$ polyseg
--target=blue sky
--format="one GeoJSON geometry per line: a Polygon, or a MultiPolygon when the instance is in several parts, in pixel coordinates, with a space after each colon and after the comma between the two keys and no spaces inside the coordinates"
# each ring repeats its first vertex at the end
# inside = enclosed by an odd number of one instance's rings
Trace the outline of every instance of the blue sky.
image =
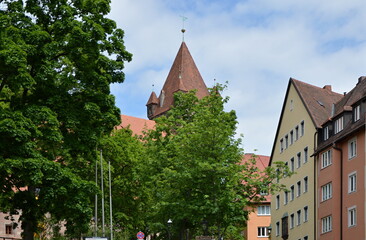
{"type": "Polygon", "coordinates": [[[222,83],[228,82],[228,89],[223,93],[231,98],[226,108],[237,112],[238,120],[238,134],[244,134],[244,152],[252,152],[257,148],[257,154],[270,155],[287,85],[290,77],[321,87],[325,85],[332,85],[333,90],[341,93],[349,91],[356,85],[359,76],[366,75],[366,0],[336,0],[330,1],[306,0],[249,0],[245,1],[225,0],[190,0],[186,1],[168,0],[112,0],[110,18],[117,22],[117,26],[125,31],[125,43],[127,50],[133,54],[133,61],[125,64],[126,79],[124,83],[112,86],[112,92],[116,97],[117,106],[121,109],[122,114],[146,118],[146,103],[152,90],[159,94],[182,40],[182,20],[180,16],[184,15],[188,18],[184,23],[186,31],[185,41],[207,86],[211,88],[215,81],[222,83]]]}

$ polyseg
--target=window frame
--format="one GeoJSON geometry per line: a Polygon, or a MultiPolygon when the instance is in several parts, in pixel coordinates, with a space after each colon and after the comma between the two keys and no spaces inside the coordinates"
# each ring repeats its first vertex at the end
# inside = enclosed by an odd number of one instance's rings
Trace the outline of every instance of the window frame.
{"type": "Polygon", "coordinates": [[[308,156],[309,158],[308,153],[308,147],[305,147],[304,150],[304,161],[303,162],[304,164],[308,162],[308,156]]]}
{"type": "Polygon", "coordinates": [[[269,237],[268,227],[258,226],[257,229],[257,237],[269,237]]]}
{"type": "Polygon", "coordinates": [[[309,180],[308,176],[305,176],[304,179],[304,192],[303,190],[304,193],[308,192],[308,178],[309,180]]]}
{"type": "Polygon", "coordinates": [[[348,141],[348,159],[350,160],[356,157],[357,157],[357,138],[355,137],[348,141]]]}
{"type": "Polygon", "coordinates": [[[326,201],[332,198],[332,182],[330,182],[321,186],[321,199],[322,197],[321,202],[322,202],[326,201]]]}
{"type": "Polygon", "coordinates": [[[321,230],[322,230],[321,232],[322,234],[327,233],[332,231],[332,215],[328,215],[330,216],[323,217],[321,220],[322,225],[321,230]]]}
{"type": "Polygon", "coordinates": [[[348,194],[353,193],[357,191],[357,171],[355,171],[351,173],[348,176],[348,194]]]}
{"type": "Polygon", "coordinates": [[[331,149],[330,149],[326,151],[321,154],[321,169],[323,169],[331,165],[332,163],[332,153],[331,149]]]}
{"type": "Polygon", "coordinates": [[[357,226],[357,210],[356,206],[351,206],[353,207],[348,208],[347,212],[348,214],[348,228],[357,226]]]}
{"type": "Polygon", "coordinates": [[[257,207],[257,216],[269,216],[271,215],[270,206],[271,205],[260,205],[258,206],[257,207]]]}
{"type": "Polygon", "coordinates": [[[340,132],[344,129],[344,120],[343,116],[335,120],[334,125],[334,134],[336,134],[340,132]]]}
{"type": "Polygon", "coordinates": [[[358,122],[356,121],[360,120],[361,112],[361,105],[359,104],[353,108],[353,118],[354,122],[358,122]]]}

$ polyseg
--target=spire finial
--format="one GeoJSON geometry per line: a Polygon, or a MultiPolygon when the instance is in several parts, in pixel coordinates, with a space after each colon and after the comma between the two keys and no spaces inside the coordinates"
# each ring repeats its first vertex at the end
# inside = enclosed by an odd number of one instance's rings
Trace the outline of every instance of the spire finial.
{"type": "Polygon", "coordinates": [[[185,31],[186,31],[184,27],[184,23],[188,18],[183,15],[179,16],[182,18],[182,30],[181,28],[182,35],[182,40],[184,43],[184,35],[185,31]]]}

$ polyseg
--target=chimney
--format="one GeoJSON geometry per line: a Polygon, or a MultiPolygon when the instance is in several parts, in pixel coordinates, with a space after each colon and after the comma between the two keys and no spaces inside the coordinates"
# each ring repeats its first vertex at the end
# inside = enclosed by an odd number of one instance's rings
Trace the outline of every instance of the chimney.
{"type": "Polygon", "coordinates": [[[358,84],[362,81],[366,79],[366,76],[360,76],[358,79],[358,83],[356,84],[358,84]]]}
{"type": "Polygon", "coordinates": [[[332,91],[332,86],[330,85],[326,85],[322,88],[329,91],[332,91]]]}

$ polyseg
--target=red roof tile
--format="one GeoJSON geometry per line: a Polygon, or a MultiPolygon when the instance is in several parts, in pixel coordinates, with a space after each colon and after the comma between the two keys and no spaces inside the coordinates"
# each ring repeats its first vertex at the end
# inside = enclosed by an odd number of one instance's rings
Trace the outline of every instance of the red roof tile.
{"type": "Polygon", "coordinates": [[[139,135],[139,136],[143,135],[143,131],[145,131],[149,129],[153,129],[155,126],[155,121],[151,120],[148,120],[140,118],[125,115],[121,115],[121,121],[122,123],[120,125],[116,126],[116,129],[126,128],[130,128],[135,135],[139,135]]]}
{"type": "MultiPolygon", "coordinates": [[[[174,103],[174,93],[178,91],[182,91],[186,92],[190,90],[197,89],[197,93],[196,94],[198,98],[202,98],[208,95],[208,90],[194,61],[185,43],[183,41],[171,68],[164,85],[159,96],[158,101],[158,105],[150,119],[152,119],[168,111],[174,103]]],[[[148,102],[150,104],[150,98],[148,102]]]]}

